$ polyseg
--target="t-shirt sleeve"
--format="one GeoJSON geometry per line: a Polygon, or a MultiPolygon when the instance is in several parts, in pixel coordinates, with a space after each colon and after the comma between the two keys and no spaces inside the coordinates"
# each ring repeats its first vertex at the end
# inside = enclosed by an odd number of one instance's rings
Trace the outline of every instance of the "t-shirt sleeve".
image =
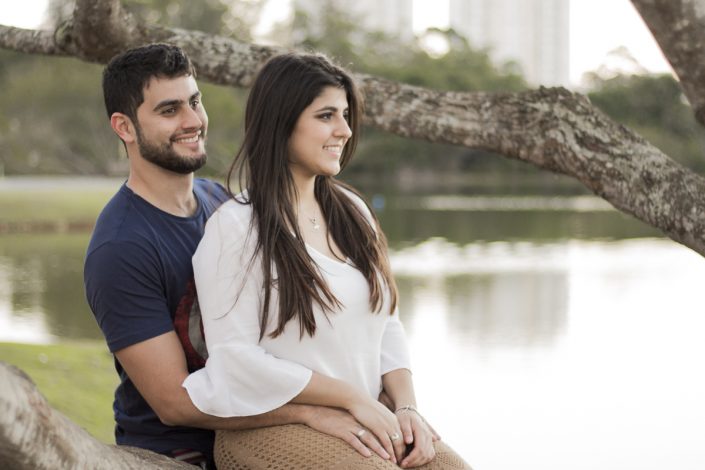
{"type": "Polygon", "coordinates": [[[85,264],[84,277],[87,300],[106,339],[109,349],[113,352],[173,330],[173,326],[159,273],[158,260],[145,248],[130,242],[108,242],[98,247],[88,254],[85,264]]]}
{"type": "Polygon", "coordinates": [[[403,368],[411,370],[411,364],[409,350],[404,328],[399,318],[398,310],[397,309],[387,322],[385,328],[382,338],[380,371],[382,375],[394,370],[403,368]]]}
{"type": "Polygon", "coordinates": [[[268,353],[259,345],[261,300],[263,281],[261,264],[251,260],[254,248],[254,234],[248,235],[249,217],[242,217],[243,208],[223,208],[212,216],[207,223],[204,236],[193,258],[194,273],[209,355],[206,366],[188,376],[183,383],[194,405],[204,413],[221,417],[254,415],[267,412],[286,404],[303,390],[311,378],[312,371],[302,365],[278,358],[268,353]]]}

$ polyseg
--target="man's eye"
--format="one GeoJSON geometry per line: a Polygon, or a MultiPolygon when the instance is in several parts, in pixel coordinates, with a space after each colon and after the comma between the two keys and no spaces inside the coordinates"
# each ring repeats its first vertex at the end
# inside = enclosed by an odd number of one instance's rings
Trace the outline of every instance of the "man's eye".
{"type": "Polygon", "coordinates": [[[194,108],[198,107],[200,104],[200,100],[194,100],[192,101],[191,102],[191,107],[194,108]]]}
{"type": "Polygon", "coordinates": [[[176,111],[176,109],[174,108],[166,108],[162,110],[162,114],[165,115],[171,115],[175,113],[176,111]]]}

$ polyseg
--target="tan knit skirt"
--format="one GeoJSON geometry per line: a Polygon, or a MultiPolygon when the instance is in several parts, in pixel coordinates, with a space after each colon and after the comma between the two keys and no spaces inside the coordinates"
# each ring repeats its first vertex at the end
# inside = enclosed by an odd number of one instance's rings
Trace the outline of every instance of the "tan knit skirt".
{"type": "MultiPolygon", "coordinates": [[[[399,470],[397,465],[379,458],[376,454],[368,458],[362,456],[343,440],[318,432],[304,425],[297,424],[270,427],[244,431],[217,431],[214,452],[218,470],[258,470],[262,469],[275,470],[331,470],[376,469],[399,470]]],[[[428,470],[457,469],[470,469],[469,465],[451,449],[440,440],[434,443],[436,454],[435,460],[417,469],[428,470]]]]}

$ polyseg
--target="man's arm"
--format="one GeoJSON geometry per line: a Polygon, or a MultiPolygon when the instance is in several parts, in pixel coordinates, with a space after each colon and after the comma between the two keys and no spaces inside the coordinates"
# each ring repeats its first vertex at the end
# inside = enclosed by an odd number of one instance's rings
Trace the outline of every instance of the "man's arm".
{"type": "Polygon", "coordinates": [[[334,408],[290,403],[261,415],[223,418],[205,414],[195,407],[182,383],[188,375],[187,365],[182,347],[175,333],[170,332],[130,346],[115,352],[116,357],[141,394],[164,424],[186,426],[207,429],[217,429],[238,430],[288,424],[304,424],[323,433],[342,439],[364,456],[370,456],[370,449],[381,456],[385,454],[383,447],[366,432],[364,438],[364,444],[356,435],[361,426],[349,413],[334,408]]]}
{"type": "Polygon", "coordinates": [[[282,407],[269,413],[250,417],[220,418],[202,413],[192,403],[186,390],[181,385],[188,374],[187,367],[182,347],[175,333],[169,332],[117,351],[115,355],[141,394],[164,424],[186,426],[209,429],[244,429],[282,424],[305,423],[305,409],[297,406],[282,407]]]}

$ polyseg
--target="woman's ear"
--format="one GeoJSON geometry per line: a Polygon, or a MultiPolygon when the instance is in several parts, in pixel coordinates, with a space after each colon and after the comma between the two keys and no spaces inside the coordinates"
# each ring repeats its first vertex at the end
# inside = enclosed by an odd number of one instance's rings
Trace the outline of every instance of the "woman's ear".
{"type": "Polygon", "coordinates": [[[132,143],[136,141],[136,130],[130,118],[124,114],[116,112],[111,115],[110,120],[111,127],[121,140],[126,144],[132,143]]]}

